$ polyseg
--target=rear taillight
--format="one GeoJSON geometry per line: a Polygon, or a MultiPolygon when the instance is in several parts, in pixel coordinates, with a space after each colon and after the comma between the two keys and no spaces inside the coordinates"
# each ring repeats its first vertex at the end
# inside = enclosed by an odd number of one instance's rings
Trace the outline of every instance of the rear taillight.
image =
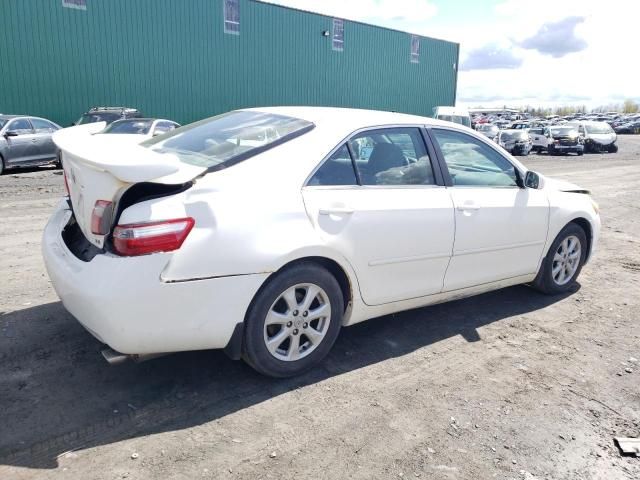
{"type": "Polygon", "coordinates": [[[166,252],[179,249],[195,224],[194,218],[177,219],[146,223],[118,225],[114,230],[113,237],[113,244],[116,253],[123,256],[134,256],[160,252],[166,252]]]}
{"type": "Polygon", "coordinates": [[[112,202],[104,200],[97,200],[94,206],[91,219],[91,233],[98,235],[106,235],[109,231],[111,226],[113,215],[113,206],[112,202]]]}

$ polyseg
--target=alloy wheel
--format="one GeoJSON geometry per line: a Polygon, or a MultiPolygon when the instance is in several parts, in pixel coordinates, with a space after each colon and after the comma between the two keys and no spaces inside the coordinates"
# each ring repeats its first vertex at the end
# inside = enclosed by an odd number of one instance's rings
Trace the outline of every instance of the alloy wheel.
{"type": "Polygon", "coordinates": [[[557,285],[564,285],[570,282],[573,278],[580,264],[581,256],[581,242],[576,236],[572,235],[567,237],[559,244],[554,256],[552,266],[552,278],[557,285]]]}
{"type": "Polygon", "coordinates": [[[323,340],[328,332],[331,319],[331,306],[328,295],[322,288],[314,284],[296,284],[280,294],[269,310],[264,322],[264,341],[268,351],[278,360],[287,361],[295,361],[305,357],[315,350],[323,340]]]}

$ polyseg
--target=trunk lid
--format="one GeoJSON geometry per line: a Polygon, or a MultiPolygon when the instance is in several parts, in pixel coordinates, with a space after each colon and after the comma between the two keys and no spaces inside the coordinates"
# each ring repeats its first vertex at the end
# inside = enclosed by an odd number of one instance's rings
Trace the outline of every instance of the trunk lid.
{"type": "Polygon", "coordinates": [[[105,123],[101,122],[73,127],[60,130],[53,135],[53,140],[60,149],[64,171],[69,189],[69,195],[76,221],[82,232],[91,243],[102,248],[105,236],[93,234],[91,230],[91,221],[94,207],[97,200],[112,201],[115,208],[123,192],[136,183],[147,182],[165,184],[181,184],[189,182],[206,171],[206,168],[187,164],[180,161],[174,154],[158,153],[134,143],[113,141],[109,135],[94,135],[104,129],[105,123]]]}

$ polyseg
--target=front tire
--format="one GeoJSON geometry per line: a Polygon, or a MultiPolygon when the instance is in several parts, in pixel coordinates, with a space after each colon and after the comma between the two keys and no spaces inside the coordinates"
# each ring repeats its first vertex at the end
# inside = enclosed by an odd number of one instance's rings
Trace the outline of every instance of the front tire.
{"type": "Polygon", "coordinates": [[[618,151],[618,146],[615,144],[611,144],[607,149],[609,153],[617,153],[618,151]]]}
{"type": "Polygon", "coordinates": [[[1,176],[4,172],[5,167],[4,163],[4,160],[2,156],[0,156],[0,174],[1,176]]]}
{"type": "Polygon", "coordinates": [[[329,352],[336,340],[341,327],[344,310],[344,303],[342,291],[337,281],[330,272],[318,265],[310,262],[305,262],[290,267],[275,274],[255,297],[246,316],[243,351],[243,359],[258,372],[271,377],[289,377],[301,374],[317,365],[329,352]]]}
{"type": "Polygon", "coordinates": [[[554,295],[569,291],[575,284],[586,258],[587,238],[583,229],[575,223],[570,223],[562,229],[556,238],[543,261],[539,272],[533,283],[534,287],[545,294],[554,295]]]}

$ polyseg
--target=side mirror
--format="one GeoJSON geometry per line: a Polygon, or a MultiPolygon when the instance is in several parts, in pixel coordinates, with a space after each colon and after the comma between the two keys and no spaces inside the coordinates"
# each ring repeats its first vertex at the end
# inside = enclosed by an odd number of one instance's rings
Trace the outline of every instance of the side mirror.
{"type": "Polygon", "coordinates": [[[5,137],[15,137],[19,136],[19,133],[16,131],[6,131],[4,134],[5,137]]]}
{"type": "Polygon", "coordinates": [[[525,175],[524,184],[525,188],[538,189],[542,188],[542,184],[540,176],[538,173],[531,171],[527,171],[525,175]]]}

